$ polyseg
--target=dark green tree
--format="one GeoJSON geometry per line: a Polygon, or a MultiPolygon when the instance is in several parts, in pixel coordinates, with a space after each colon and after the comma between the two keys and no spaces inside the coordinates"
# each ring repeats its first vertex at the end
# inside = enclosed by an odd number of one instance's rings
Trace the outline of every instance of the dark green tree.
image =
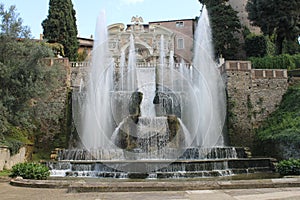
{"type": "Polygon", "coordinates": [[[277,52],[277,54],[281,54],[283,50],[283,45],[285,41],[288,43],[297,43],[297,39],[300,33],[300,0],[249,0],[247,4],[246,8],[249,14],[248,18],[252,21],[253,25],[259,26],[263,33],[270,36],[274,34],[276,38],[275,41],[277,52]]]}
{"type": "Polygon", "coordinates": [[[74,9],[73,10],[73,5],[71,0],[50,0],[49,5],[49,9],[47,17],[42,23],[44,38],[48,40],[48,42],[53,43],[61,43],[64,47],[64,52],[66,57],[73,61],[77,60],[77,53],[79,45],[77,38],[78,31],[77,30],[76,19],[75,15],[76,13],[74,9]]]}
{"type": "Polygon", "coordinates": [[[272,42],[271,41],[268,36],[262,35],[257,35],[253,33],[249,33],[245,38],[245,49],[247,57],[259,57],[270,56],[275,55],[275,44],[272,42]]]}
{"type": "Polygon", "coordinates": [[[210,17],[210,21],[212,29],[214,46],[216,57],[222,56],[227,59],[232,59],[236,58],[237,50],[238,52],[239,42],[238,33],[240,32],[241,26],[240,22],[237,16],[237,12],[233,10],[233,8],[228,4],[228,0],[200,0],[198,1],[206,6],[210,17]]]}

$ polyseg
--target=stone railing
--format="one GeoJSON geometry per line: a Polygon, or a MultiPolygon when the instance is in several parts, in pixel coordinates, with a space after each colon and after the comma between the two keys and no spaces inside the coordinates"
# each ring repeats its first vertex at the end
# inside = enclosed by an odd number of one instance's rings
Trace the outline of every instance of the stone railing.
{"type": "Polygon", "coordinates": [[[251,64],[251,62],[249,61],[227,61],[226,60],[225,65],[223,65],[225,71],[248,71],[252,69],[251,64]]]}
{"type": "Polygon", "coordinates": [[[83,61],[85,62],[70,62],[70,66],[73,67],[88,67],[90,64],[90,62],[89,62],[83,61]]]}
{"type": "MultiPolygon", "coordinates": [[[[136,64],[137,68],[151,68],[156,67],[161,65],[158,63],[138,63],[136,64]]],[[[85,62],[70,62],[70,66],[74,68],[81,67],[88,67],[90,66],[90,62],[83,61],[85,62]]],[[[184,66],[184,67],[188,68],[192,67],[192,64],[188,63],[183,64],[184,66]]],[[[178,67],[182,64],[178,63],[175,63],[174,66],[176,68],[180,68],[178,67]]],[[[168,66],[169,64],[167,63],[164,65],[168,66]]]]}
{"type": "Polygon", "coordinates": [[[51,66],[55,64],[56,63],[63,64],[64,66],[68,66],[69,64],[69,59],[67,58],[47,58],[43,59],[43,62],[47,64],[49,66],[51,66]]]}
{"type": "Polygon", "coordinates": [[[286,69],[252,69],[251,62],[249,61],[227,61],[226,60],[225,65],[222,65],[221,70],[221,72],[232,71],[247,71],[251,72],[252,78],[261,79],[277,79],[288,78],[288,74],[286,69]]]}
{"type": "Polygon", "coordinates": [[[288,78],[287,71],[286,69],[253,69],[252,72],[252,77],[257,79],[260,78],[274,79],[278,78],[279,79],[284,78],[288,78]]]}

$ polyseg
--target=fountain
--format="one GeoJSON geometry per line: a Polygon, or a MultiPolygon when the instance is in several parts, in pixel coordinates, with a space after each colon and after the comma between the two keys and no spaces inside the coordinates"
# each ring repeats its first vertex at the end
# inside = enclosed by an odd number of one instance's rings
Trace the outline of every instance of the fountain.
{"type": "Polygon", "coordinates": [[[211,33],[207,12],[205,6],[198,23],[194,41],[194,57],[192,67],[184,62],[174,63],[174,52],[170,52],[169,64],[166,62],[165,43],[165,36],[161,34],[159,52],[160,57],[158,65],[137,66],[134,33],[128,38],[130,42],[126,65],[125,52],[121,52],[121,62],[118,68],[108,50],[108,37],[105,22],[105,14],[100,15],[98,19],[94,46],[88,83],[82,84],[82,88],[73,94],[73,101],[74,121],[81,140],[81,146],[76,149],[61,150],[57,153],[59,161],[48,163],[53,176],[80,176],[130,178],[142,177],[147,178],[194,177],[230,175],[240,173],[271,170],[270,159],[249,159],[244,148],[227,147],[224,142],[223,129],[226,113],[225,88],[216,63],[214,63],[211,33]]]}

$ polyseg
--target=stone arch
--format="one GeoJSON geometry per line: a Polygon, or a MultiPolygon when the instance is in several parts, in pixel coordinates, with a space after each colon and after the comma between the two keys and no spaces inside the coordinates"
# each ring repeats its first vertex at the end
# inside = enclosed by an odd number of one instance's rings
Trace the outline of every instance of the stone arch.
{"type": "MultiPolygon", "coordinates": [[[[149,45],[146,43],[142,41],[135,41],[135,48],[137,51],[137,59],[139,62],[143,62],[148,61],[149,58],[153,56],[153,48],[149,45]]],[[[129,42],[122,47],[121,48],[121,52],[123,52],[123,51],[128,55],[129,50],[130,42],[129,42]]],[[[128,56],[127,57],[128,59],[128,56]]]]}

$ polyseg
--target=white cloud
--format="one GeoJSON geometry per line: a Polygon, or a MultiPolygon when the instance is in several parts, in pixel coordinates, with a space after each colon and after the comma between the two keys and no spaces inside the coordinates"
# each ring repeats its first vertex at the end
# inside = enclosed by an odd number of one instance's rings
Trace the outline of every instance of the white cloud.
{"type": "Polygon", "coordinates": [[[145,0],[121,0],[122,3],[127,4],[132,4],[141,3],[145,0]]]}

